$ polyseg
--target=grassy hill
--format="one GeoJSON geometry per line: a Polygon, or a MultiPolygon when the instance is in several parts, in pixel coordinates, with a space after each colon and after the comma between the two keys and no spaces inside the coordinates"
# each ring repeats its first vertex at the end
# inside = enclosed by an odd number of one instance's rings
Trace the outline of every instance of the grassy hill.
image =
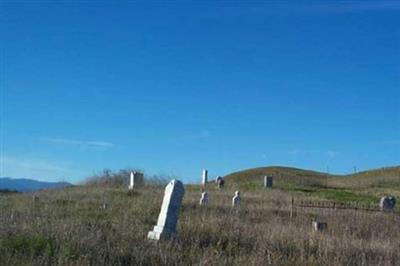
{"type": "MultiPolygon", "coordinates": [[[[147,234],[157,222],[165,186],[151,185],[135,189],[134,193],[129,193],[126,186],[113,183],[77,186],[56,190],[41,191],[36,193],[6,194],[0,196],[0,265],[397,265],[400,260],[400,215],[396,213],[367,212],[359,210],[296,208],[291,217],[290,198],[303,199],[327,200],[330,194],[344,201],[377,199],[366,192],[371,188],[363,184],[362,188],[346,187],[347,183],[342,181],[343,177],[330,176],[325,184],[326,174],[290,168],[270,167],[242,171],[226,177],[228,186],[221,190],[215,189],[215,184],[208,184],[210,203],[205,207],[199,207],[200,186],[187,186],[178,222],[178,238],[174,241],[151,242],[147,240],[147,234]],[[274,189],[262,189],[260,177],[268,172],[275,175],[274,189]],[[321,234],[311,231],[312,219],[326,220],[329,228],[321,234]],[[232,210],[231,199],[238,186],[241,190],[242,202],[239,210],[232,210]],[[335,181],[344,187],[334,187],[335,181]]],[[[371,178],[369,174],[361,173],[350,178],[357,181],[371,178]]],[[[398,167],[387,171],[397,173],[398,167]]]]}
{"type": "Polygon", "coordinates": [[[347,175],[336,175],[308,170],[288,167],[273,166],[271,167],[263,167],[244,170],[226,175],[225,178],[230,186],[237,187],[241,189],[245,189],[258,190],[262,189],[263,177],[271,174],[274,178],[274,188],[286,191],[296,192],[295,195],[301,193],[313,197],[344,202],[350,201],[376,204],[381,196],[386,195],[392,195],[400,197],[400,166],[392,167],[387,167],[365,171],[347,175]]]}

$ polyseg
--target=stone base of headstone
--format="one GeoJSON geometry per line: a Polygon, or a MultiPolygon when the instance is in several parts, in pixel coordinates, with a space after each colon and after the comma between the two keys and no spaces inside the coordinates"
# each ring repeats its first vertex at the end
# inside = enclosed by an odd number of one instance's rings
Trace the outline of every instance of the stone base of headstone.
{"type": "Polygon", "coordinates": [[[128,190],[127,194],[129,197],[133,197],[139,194],[138,193],[138,192],[134,190],[128,190]]]}
{"type": "Polygon", "coordinates": [[[153,230],[149,232],[148,233],[148,239],[153,240],[161,240],[170,239],[175,237],[175,233],[171,232],[167,232],[169,231],[164,228],[159,226],[154,226],[153,230]]]}

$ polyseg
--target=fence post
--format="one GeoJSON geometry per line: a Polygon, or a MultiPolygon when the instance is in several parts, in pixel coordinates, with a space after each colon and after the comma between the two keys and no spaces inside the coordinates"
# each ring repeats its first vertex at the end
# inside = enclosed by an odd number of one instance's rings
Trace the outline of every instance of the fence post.
{"type": "Polygon", "coordinates": [[[293,216],[294,201],[294,199],[292,196],[291,200],[290,215],[291,220],[293,216]]]}

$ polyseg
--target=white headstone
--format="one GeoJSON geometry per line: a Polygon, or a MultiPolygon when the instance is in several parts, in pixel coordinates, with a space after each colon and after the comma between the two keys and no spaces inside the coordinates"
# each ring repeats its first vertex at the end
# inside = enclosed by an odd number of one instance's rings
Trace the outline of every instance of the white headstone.
{"type": "Polygon", "coordinates": [[[203,170],[202,175],[202,184],[204,187],[207,183],[208,179],[208,172],[207,170],[203,170]]]}
{"type": "Polygon", "coordinates": [[[132,171],[130,174],[130,184],[128,188],[130,189],[128,190],[132,190],[134,186],[134,174],[132,171]]]}
{"type": "Polygon", "coordinates": [[[153,240],[168,239],[176,235],[176,227],[178,219],[178,216],[184,194],[184,187],[181,181],[177,180],[172,180],[166,187],[165,189],[163,201],[157,224],[148,234],[148,238],[153,240]]]}
{"type": "Polygon", "coordinates": [[[235,195],[232,199],[232,207],[237,208],[235,207],[239,207],[241,199],[240,196],[240,191],[236,191],[235,194],[235,195]]]}
{"type": "Polygon", "coordinates": [[[144,179],[143,174],[135,171],[130,173],[130,179],[129,190],[132,190],[135,186],[137,187],[143,184],[144,183],[144,179]]]}
{"type": "Polygon", "coordinates": [[[272,188],[273,184],[273,177],[271,176],[264,176],[264,187],[268,188],[272,188]]]}
{"type": "Polygon", "coordinates": [[[380,205],[379,205],[381,210],[384,211],[389,211],[394,209],[396,203],[396,199],[394,197],[388,196],[383,196],[380,201],[380,205]]]}
{"type": "Polygon", "coordinates": [[[202,192],[200,200],[200,205],[203,206],[208,204],[208,194],[205,190],[204,192],[202,192]]]}

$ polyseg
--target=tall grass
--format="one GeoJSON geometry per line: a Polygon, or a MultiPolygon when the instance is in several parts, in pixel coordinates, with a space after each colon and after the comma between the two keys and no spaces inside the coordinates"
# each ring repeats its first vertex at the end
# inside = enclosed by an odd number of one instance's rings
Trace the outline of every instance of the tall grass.
{"type": "Polygon", "coordinates": [[[210,205],[206,207],[199,207],[200,188],[191,187],[186,192],[181,210],[178,226],[178,237],[175,241],[155,242],[147,241],[147,233],[156,224],[163,196],[164,188],[159,186],[148,186],[136,189],[134,193],[128,193],[125,187],[89,186],[80,186],[61,190],[37,192],[38,200],[34,201],[31,194],[9,195],[2,195],[0,199],[0,265],[48,265],[52,264],[69,265],[397,265],[400,259],[400,217],[392,214],[342,210],[338,211],[298,209],[294,217],[290,219],[289,210],[290,194],[284,191],[268,190],[242,191],[242,204],[238,212],[233,211],[230,205],[234,189],[214,190],[210,191],[210,205]],[[323,219],[328,222],[328,230],[323,233],[316,233],[311,230],[311,221],[316,218],[323,219]],[[109,202],[109,207],[105,209],[101,207],[104,202],[109,202]]]}

